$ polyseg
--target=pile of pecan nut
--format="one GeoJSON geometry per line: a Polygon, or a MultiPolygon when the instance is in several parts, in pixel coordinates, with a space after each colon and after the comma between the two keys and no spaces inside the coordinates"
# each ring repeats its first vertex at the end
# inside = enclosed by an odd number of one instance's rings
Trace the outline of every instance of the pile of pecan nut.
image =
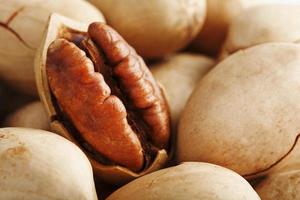
{"type": "Polygon", "coordinates": [[[206,199],[210,200],[241,199],[251,200],[300,199],[300,105],[300,45],[300,0],[283,1],[273,0],[176,0],[172,1],[72,0],[55,1],[45,0],[0,0],[0,192],[0,199],[10,200],[21,199],[29,200],[40,199],[86,200],[107,199],[206,199]]]}

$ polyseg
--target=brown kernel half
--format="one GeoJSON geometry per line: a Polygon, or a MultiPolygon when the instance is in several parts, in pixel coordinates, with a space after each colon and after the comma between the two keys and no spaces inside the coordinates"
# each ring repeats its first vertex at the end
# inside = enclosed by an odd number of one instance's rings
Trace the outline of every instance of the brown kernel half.
{"type": "Polygon", "coordinates": [[[92,148],[107,158],[115,163],[129,168],[134,171],[138,171],[149,164],[151,158],[158,148],[167,148],[169,140],[169,121],[167,107],[160,90],[149,71],[140,57],[135,52],[119,35],[106,25],[95,23],[90,26],[88,33],[91,39],[88,37],[87,41],[96,41],[96,46],[99,52],[99,59],[97,52],[94,56],[89,55],[90,51],[85,52],[81,50],[82,46],[76,40],[75,44],[71,41],[63,39],[57,39],[49,46],[47,58],[47,73],[50,87],[58,103],[60,108],[70,120],[79,132],[81,136],[92,148]],[[104,68],[107,73],[102,73],[104,68]]]}

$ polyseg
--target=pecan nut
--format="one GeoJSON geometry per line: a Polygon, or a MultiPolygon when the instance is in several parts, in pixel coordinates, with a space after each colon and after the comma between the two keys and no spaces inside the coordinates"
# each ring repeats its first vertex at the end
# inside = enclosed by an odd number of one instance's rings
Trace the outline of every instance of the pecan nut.
{"type": "Polygon", "coordinates": [[[134,49],[128,45],[120,35],[110,27],[101,23],[92,23],[89,27],[87,33],[72,33],[61,38],[54,40],[50,45],[47,52],[46,71],[49,84],[58,108],[67,124],[71,124],[77,132],[77,136],[87,147],[91,151],[104,162],[117,164],[125,167],[133,171],[139,171],[150,165],[159,149],[167,149],[170,135],[170,122],[167,104],[160,88],[140,56],[138,56],[134,49]]]}

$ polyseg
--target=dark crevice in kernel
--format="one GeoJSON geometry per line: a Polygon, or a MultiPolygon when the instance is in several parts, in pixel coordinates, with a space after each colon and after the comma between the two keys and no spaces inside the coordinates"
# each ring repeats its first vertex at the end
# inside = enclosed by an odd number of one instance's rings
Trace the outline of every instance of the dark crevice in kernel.
{"type": "Polygon", "coordinates": [[[88,37],[87,33],[85,32],[79,31],[65,27],[62,27],[60,30],[59,34],[57,38],[64,39],[68,40],[68,41],[73,43],[77,46],[80,47],[80,45],[81,41],[88,37]]]}
{"type": "Polygon", "coordinates": [[[136,109],[130,102],[126,95],[122,92],[122,88],[119,83],[118,78],[114,76],[112,67],[109,67],[106,59],[101,49],[96,46],[91,39],[85,38],[81,42],[78,46],[86,52],[88,58],[90,58],[94,65],[95,72],[98,72],[102,74],[107,85],[108,84],[111,90],[111,95],[115,95],[121,100],[125,107],[127,112],[127,119],[128,123],[134,132],[138,137],[140,141],[143,148],[145,161],[144,164],[146,168],[150,164],[158,150],[150,143],[148,134],[150,131],[146,123],[142,120],[142,116],[139,110],[136,109]]]}

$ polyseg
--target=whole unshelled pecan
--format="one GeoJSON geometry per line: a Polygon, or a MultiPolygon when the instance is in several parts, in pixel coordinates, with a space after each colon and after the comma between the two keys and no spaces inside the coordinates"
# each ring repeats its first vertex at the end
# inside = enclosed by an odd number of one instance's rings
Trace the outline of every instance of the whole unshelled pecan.
{"type": "Polygon", "coordinates": [[[80,138],[96,156],[109,163],[114,163],[128,168],[134,171],[138,171],[148,166],[154,158],[156,153],[160,149],[167,149],[170,135],[170,120],[166,101],[159,86],[155,81],[141,57],[128,45],[120,35],[107,25],[100,23],[91,23],[87,33],[66,35],[62,38],[54,40],[48,48],[46,66],[46,70],[50,87],[60,109],[64,116],[76,129],[80,138]]]}

